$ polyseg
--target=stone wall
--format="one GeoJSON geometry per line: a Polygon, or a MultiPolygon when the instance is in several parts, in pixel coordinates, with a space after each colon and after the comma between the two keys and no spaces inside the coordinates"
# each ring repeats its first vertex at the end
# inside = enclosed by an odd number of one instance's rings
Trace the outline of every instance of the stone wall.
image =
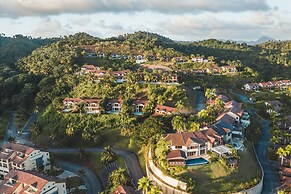
{"type": "Polygon", "coordinates": [[[187,184],[186,183],[173,178],[169,176],[164,174],[158,167],[156,167],[152,159],[151,155],[151,151],[149,151],[148,154],[148,159],[146,162],[146,167],[147,175],[154,183],[156,185],[162,189],[164,194],[190,194],[186,192],[187,186],[187,184]]]}

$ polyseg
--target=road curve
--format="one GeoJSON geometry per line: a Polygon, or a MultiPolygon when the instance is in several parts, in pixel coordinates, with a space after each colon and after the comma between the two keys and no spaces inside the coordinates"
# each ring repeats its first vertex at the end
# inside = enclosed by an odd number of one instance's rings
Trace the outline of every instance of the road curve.
{"type": "MultiPolygon", "coordinates": [[[[253,118],[257,119],[261,121],[262,127],[262,133],[260,139],[255,145],[255,149],[259,160],[262,166],[264,172],[263,189],[262,194],[271,194],[276,193],[276,189],[280,186],[278,174],[277,175],[276,171],[269,160],[268,159],[267,155],[269,142],[271,137],[269,123],[270,125],[270,121],[265,119],[260,120],[261,119],[259,118],[254,109],[250,108],[247,109],[247,110],[253,118]]],[[[249,102],[248,98],[245,95],[234,93],[245,103],[249,102]]]]}
{"type": "MultiPolygon", "coordinates": [[[[113,151],[117,154],[121,156],[125,159],[125,163],[127,168],[127,170],[133,181],[134,186],[137,188],[138,186],[138,180],[144,176],[146,176],[145,175],[140,166],[140,164],[137,155],[133,152],[130,151],[113,148],[113,151]]],[[[22,131],[23,133],[16,139],[21,143],[26,144],[32,146],[33,144],[29,139],[29,129],[32,124],[36,121],[38,115],[37,113],[33,113],[28,120],[24,127],[22,131]]],[[[53,149],[48,149],[49,152],[60,153],[74,153],[78,152],[78,148],[51,148],[53,149]]],[[[87,148],[86,151],[93,152],[102,152],[104,148],[100,147],[95,147],[93,148],[87,148]]],[[[98,179],[96,179],[92,178],[91,181],[87,181],[88,184],[99,185],[101,189],[101,185],[98,179]],[[96,181],[96,183],[95,184],[92,182],[96,181]]],[[[89,169],[87,169],[88,173],[87,174],[91,174],[94,173],[90,171],[90,173],[89,173],[89,169]]],[[[93,185],[89,187],[93,188],[93,185]]]]}
{"type": "Polygon", "coordinates": [[[87,191],[88,194],[97,194],[101,192],[102,191],[102,187],[98,179],[94,173],[89,169],[81,165],[69,162],[61,161],[60,161],[56,163],[64,169],[75,173],[78,174],[81,169],[85,172],[83,176],[80,176],[83,178],[87,191]]]}
{"type": "MultiPolygon", "coordinates": [[[[137,157],[135,153],[126,150],[116,149],[118,148],[113,148],[113,151],[117,154],[123,157],[124,157],[126,166],[129,174],[132,177],[134,186],[137,188],[138,186],[138,180],[144,176],[146,176],[145,175],[141,168],[137,157]]],[[[50,152],[55,153],[75,153],[79,152],[78,149],[74,148],[52,148],[47,150],[50,152]]],[[[95,147],[93,148],[87,148],[86,151],[89,152],[95,152],[95,153],[104,151],[102,147],[95,147]]]]}

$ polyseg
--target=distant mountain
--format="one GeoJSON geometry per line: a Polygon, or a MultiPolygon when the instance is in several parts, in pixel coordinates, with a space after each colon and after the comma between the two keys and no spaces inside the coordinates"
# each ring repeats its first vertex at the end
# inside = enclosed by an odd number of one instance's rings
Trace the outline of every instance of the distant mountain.
{"type": "Polygon", "coordinates": [[[245,43],[249,45],[256,45],[270,41],[277,41],[277,40],[270,37],[264,36],[258,39],[259,40],[251,41],[235,41],[238,43],[245,43]]]}

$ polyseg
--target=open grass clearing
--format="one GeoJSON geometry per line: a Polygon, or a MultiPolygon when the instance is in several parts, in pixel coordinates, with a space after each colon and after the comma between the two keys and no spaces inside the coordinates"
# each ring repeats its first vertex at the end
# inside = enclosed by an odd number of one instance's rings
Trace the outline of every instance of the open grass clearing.
{"type": "Polygon", "coordinates": [[[260,169],[255,156],[249,144],[244,151],[240,155],[239,168],[236,172],[232,172],[226,168],[218,161],[209,164],[189,167],[187,171],[180,175],[190,177],[194,179],[196,183],[196,187],[195,189],[196,193],[225,193],[240,190],[240,183],[251,182],[256,178],[260,178],[261,174],[260,169]]]}

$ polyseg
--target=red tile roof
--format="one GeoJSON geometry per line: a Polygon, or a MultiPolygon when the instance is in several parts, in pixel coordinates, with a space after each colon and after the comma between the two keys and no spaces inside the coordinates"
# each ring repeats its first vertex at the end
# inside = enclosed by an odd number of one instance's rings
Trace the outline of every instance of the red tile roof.
{"type": "Polygon", "coordinates": [[[112,192],[110,193],[113,194],[132,194],[136,193],[134,189],[134,188],[128,186],[124,186],[120,185],[112,192]]]}

